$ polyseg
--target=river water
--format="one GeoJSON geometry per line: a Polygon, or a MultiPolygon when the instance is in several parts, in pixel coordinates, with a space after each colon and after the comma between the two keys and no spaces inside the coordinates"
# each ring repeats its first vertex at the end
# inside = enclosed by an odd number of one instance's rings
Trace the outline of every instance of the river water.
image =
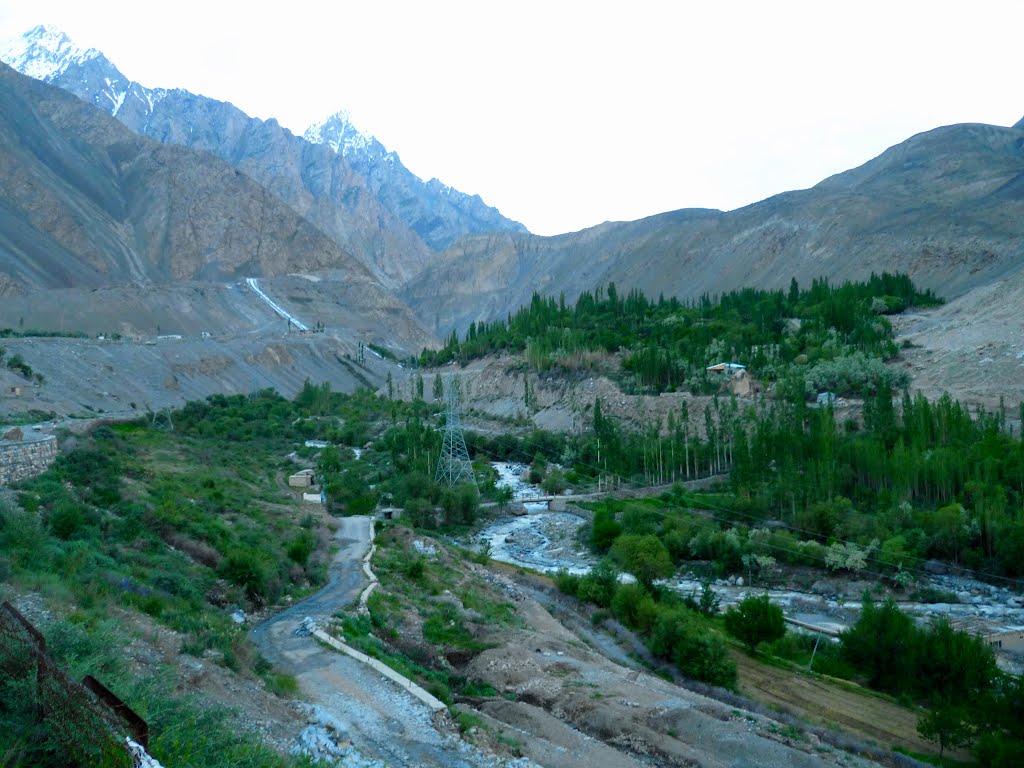
{"type": "MultiPolygon", "coordinates": [[[[550,574],[561,569],[577,574],[587,573],[599,560],[575,536],[584,519],[567,512],[549,512],[546,504],[526,504],[526,515],[499,517],[480,533],[481,540],[490,542],[492,559],[550,574]]],[[[923,620],[946,615],[955,625],[983,627],[985,632],[1024,631],[1024,596],[1013,590],[957,575],[925,575],[920,584],[955,596],[955,602],[929,603],[898,601],[900,609],[923,620]]],[[[735,577],[713,581],[712,587],[724,608],[737,603],[749,594],[768,594],[771,600],[782,607],[789,618],[840,632],[856,620],[861,607],[859,598],[830,593],[829,584],[836,580],[823,570],[822,581],[809,591],[751,585],[735,577]]],[[[528,469],[525,465],[495,462],[493,466],[500,476],[496,484],[511,487],[517,500],[543,495],[543,490],[523,479],[528,469]]],[[[682,574],[667,582],[682,594],[700,594],[703,583],[692,574],[682,574]]]]}

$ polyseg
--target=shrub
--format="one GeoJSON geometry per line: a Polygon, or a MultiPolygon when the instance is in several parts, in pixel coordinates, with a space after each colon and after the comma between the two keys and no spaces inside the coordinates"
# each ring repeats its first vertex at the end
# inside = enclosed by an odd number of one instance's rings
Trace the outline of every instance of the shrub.
{"type": "Polygon", "coordinates": [[[247,548],[237,548],[229,552],[220,569],[221,575],[229,581],[245,589],[250,600],[259,601],[266,595],[270,578],[269,570],[260,552],[247,548]]]}
{"type": "Polygon", "coordinates": [[[611,555],[622,568],[631,573],[643,584],[649,588],[656,579],[664,578],[674,573],[674,565],[666,547],[656,536],[650,534],[642,536],[624,534],[617,539],[611,548],[611,555]]]}
{"type": "Polygon", "coordinates": [[[625,583],[618,586],[611,602],[611,609],[614,616],[628,627],[634,628],[638,627],[639,610],[644,598],[650,596],[641,584],[635,583],[625,583]]]}
{"type": "Polygon", "coordinates": [[[672,660],[683,674],[715,685],[730,686],[735,683],[736,673],[735,664],[729,659],[726,645],[699,622],[695,614],[685,608],[661,608],[653,625],[648,643],[651,652],[658,656],[672,660]]]}
{"type": "Polygon", "coordinates": [[[770,642],[781,638],[785,633],[783,613],[781,608],[770,603],[769,596],[765,594],[760,596],[747,596],[736,606],[725,612],[725,627],[728,632],[746,645],[752,654],[756,652],[757,645],[762,642],[770,642]]]}
{"type": "Polygon", "coordinates": [[[564,569],[560,569],[555,575],[554,579],[557,588],[562,592],[576,597],[580,585],[581,577],[571,573],[564,569]]]}
{"type": "Polygon", "coordinates": [[[593,603],[604,608],[609,607],[618,585],[618,574],[614,566],[609,561],[602,561],[587,574],[581,578],[577,590],[577,598],[585,602],[593,603]]]}

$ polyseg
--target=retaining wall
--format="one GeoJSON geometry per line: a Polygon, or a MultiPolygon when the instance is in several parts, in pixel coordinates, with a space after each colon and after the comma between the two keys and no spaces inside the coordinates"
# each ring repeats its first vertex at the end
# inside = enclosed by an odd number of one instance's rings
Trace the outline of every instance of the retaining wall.
{"type": "Polygon", "coordinates": [[[25,441],[14,441],[0,440],[0,486],[8,485],[20,480],[42,474],[54,461],[59,453],[56,436],[46,436],[25,441]]]}

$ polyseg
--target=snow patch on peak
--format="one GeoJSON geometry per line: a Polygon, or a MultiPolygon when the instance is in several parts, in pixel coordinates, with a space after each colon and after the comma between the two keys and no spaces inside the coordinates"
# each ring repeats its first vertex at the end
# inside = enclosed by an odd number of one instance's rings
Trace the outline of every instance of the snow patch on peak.
{"type": "Polygon", "coordinates": [[[361,130],[354,125],[350,112],[343,109],[326,118],[311,125],[302,136],[305,140],[314,144],[325,144],[331,147],[334,152],[347,156],[354,153],[366,153],[376,146],[380,146],[376,139],[370,134],[361,130]]]}
{"type": "Polygon", "coordinates": [[[57,77],[73,64],[82,64],[102,54],[95,48],[83,49],[78,46],[60,29],[51,25],[40,25],[20,36],[0,44],[0,60],[22,73],[35,79],[49,81],[57,77]]]}

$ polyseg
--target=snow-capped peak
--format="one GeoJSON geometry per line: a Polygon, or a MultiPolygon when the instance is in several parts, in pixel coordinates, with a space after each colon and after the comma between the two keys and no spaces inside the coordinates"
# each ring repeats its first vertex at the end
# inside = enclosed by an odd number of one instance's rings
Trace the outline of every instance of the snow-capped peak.
{"type": "Polygon", "coordinates": [[[96,49],[81,49],[60,29],[51,25],[40,25],[18,37],[0,44],[0,60],[26,75],[39,80],[49,81],[57,77],[73,64],[81,64],[102,54],[96,49]]]}
{"type": "Polygon", "coordinates": [[[311,125],[302,136],[305,140],[314,144],[325,144],[331,147],[335,152],[346,156],[354,153],[366,153],[377,145],[383,153],[383,148],[372,135],[359,129],[353,124],[350,112],[343,109],[324,119],[311,125]]]}

